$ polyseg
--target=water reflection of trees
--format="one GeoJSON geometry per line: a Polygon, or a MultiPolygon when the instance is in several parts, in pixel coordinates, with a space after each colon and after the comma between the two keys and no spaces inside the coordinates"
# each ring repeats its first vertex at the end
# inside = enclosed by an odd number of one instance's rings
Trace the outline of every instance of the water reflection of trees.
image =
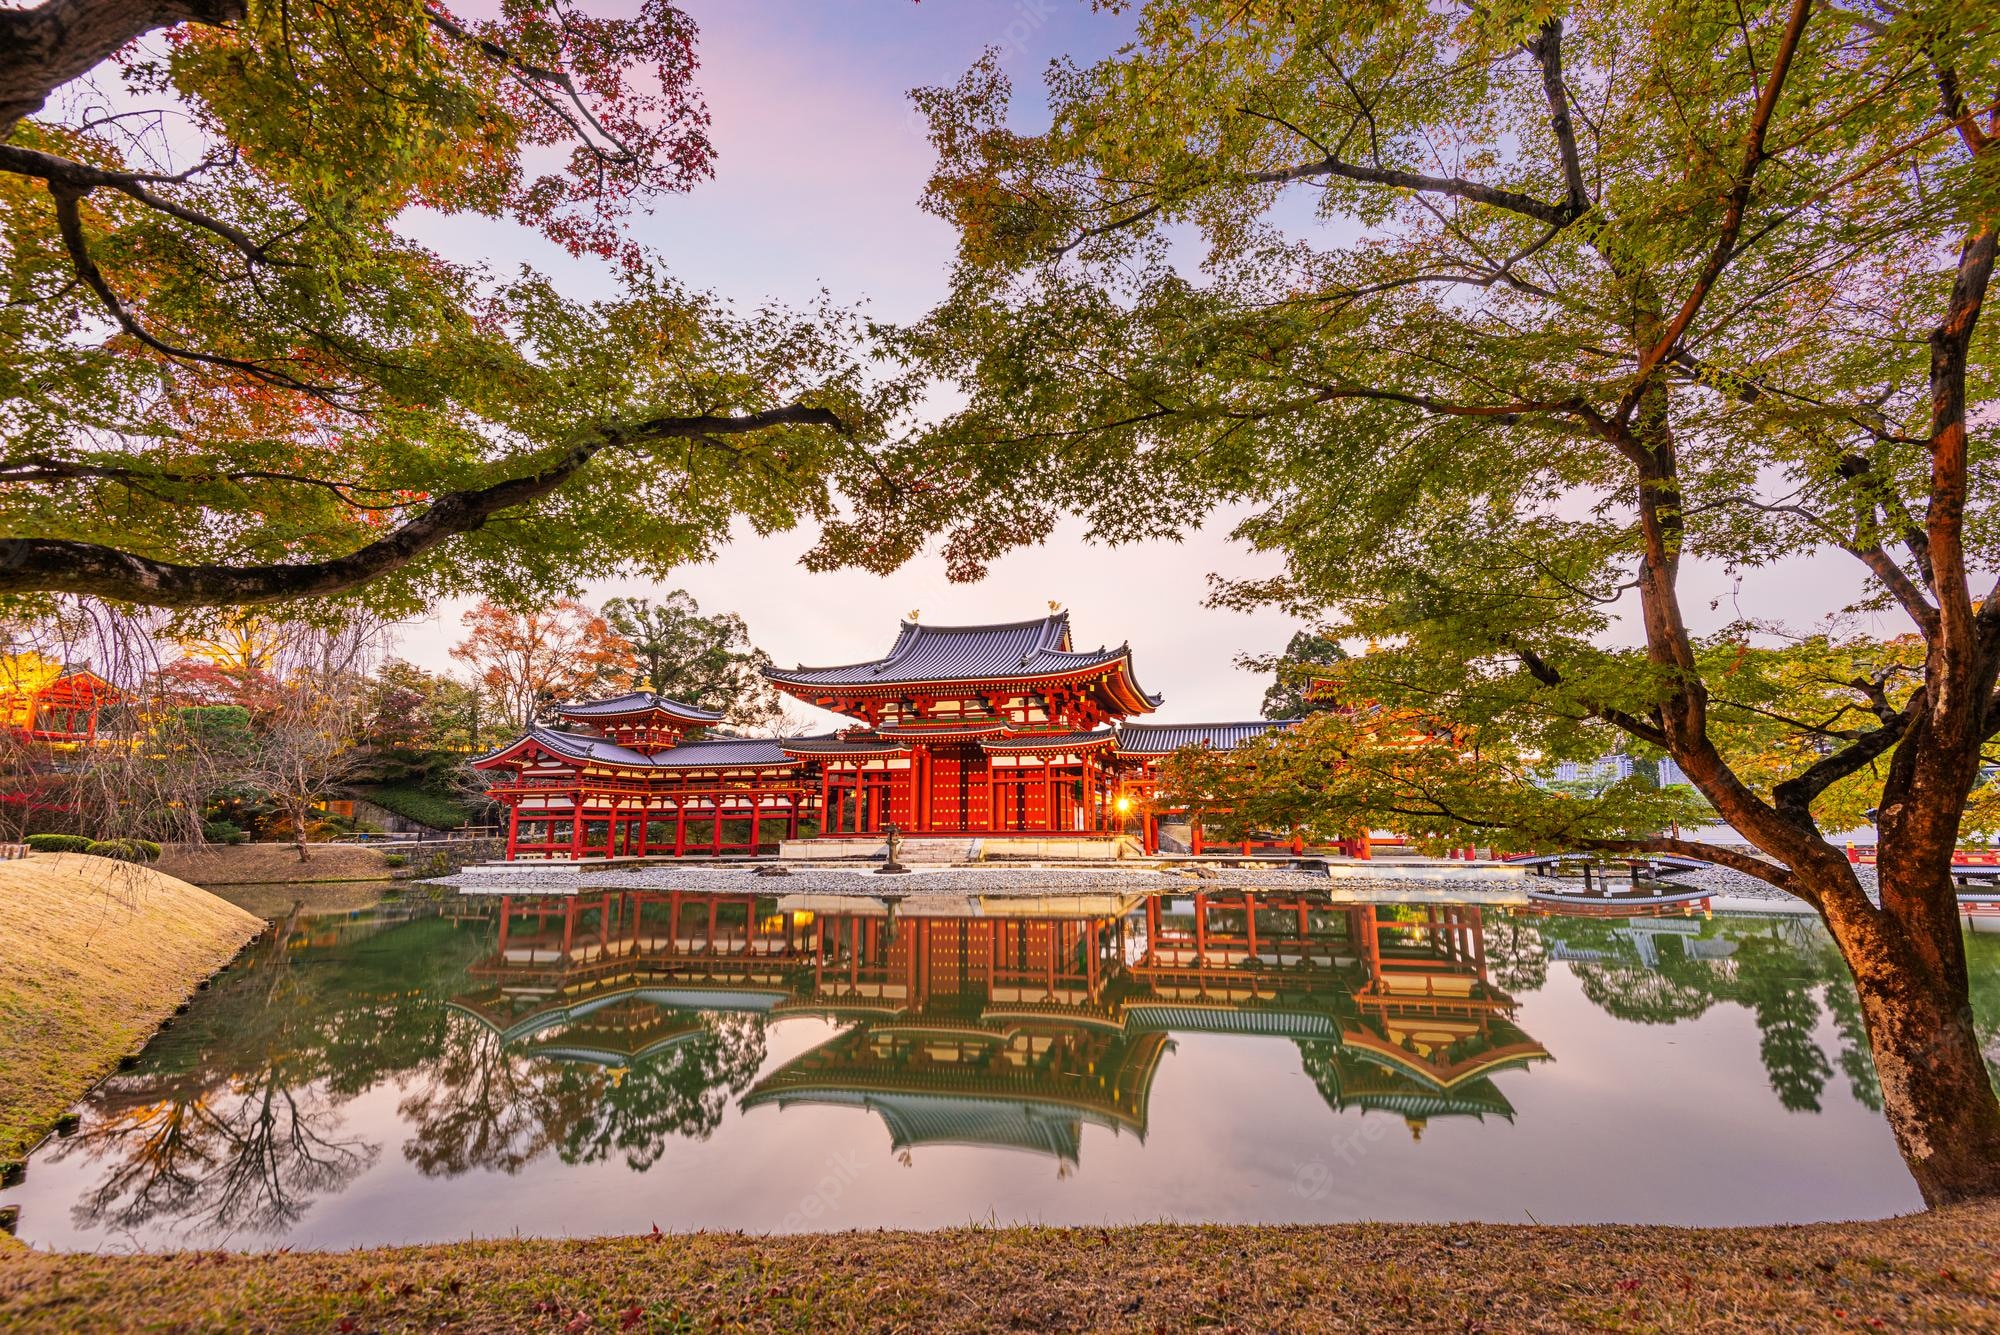
{"type": "Polygon", "coordinates": [[[288,1089],[277,1072],[266,1070],[250,1087],[232,1086],[224,1099],[171,1100],[126,1107],[82,1138],[65,1146],[108,1160],[110,1167],[103,1181],[72,1208],[79,1226],[131,1230],[164,1218],[196,1234],[275,1233],[296,1224],[316,1198],[339,1191],[375,1161],[379,1148],[359,1137],[342,1135],[339,1108],[318,1086],[288,1089]]]}
{"type": "Polygon", "coordinates": [[[593,1163],[618,1152],[635,1171],[651,1167],[674,1138],[706,1139],[718,1125],[731,1097],[747,1087],[766,1056],[765,1021],[754,1014],[690,1013],[687,1039],[618,1067],[539,1058],[510,1047],[490,1029],[461,1017],[450,1027],[437,1057],[416,1072],[399,1110],[414,1130],[403,1152],[426,1176],[452,1177],[480,1168],[513,1173],[553,1151],[564,1164],[593,1163]]]}
{"type": "Polygon", "coordinates": [[[766,1054],[764,1020],[754,1015],[686,1012],[686,1035],[620,1066],[567,1061],[514,1044],[450,1008],[472,964],[491,944],[486,922],[366,917],[292,920],[273,929],[178,1028],[159,1037],[138,1068],[106,1082],[83,1129],[51,1150],[52,1158],[102,1162],[104,1175],[72,1208],[79,1228],[133,1231],[163,1221],[192,1236],[282,1232],[297,1224],[316,1200],[343,1190],[380,1158],[382,1142],[348,1123],[354,1098],[392,1082],[402,1091],[398,1111],[411,1128],[404,1156],[428,1176],[452,1176],[479,1169],[512,1173],[548,1154],[573,1165],[620,1155],[635,1170],[650,1167],[674,1137],[707,1138],[719,1124],[730,1099],[748,1086],[766,1054]]]}
{"type": "Polygon", "coordinates": [[[410,1069],[434,1049],[445,1020],[444,983],[461,973],[477,948],[477,931],[459,932],[448,921],[314,920],[296,917],[270,931],[245,961],[226,975],[181,1026],[154,1041],[140,1067],[106,1082],[83,1129],[54,1149],[54,1158],[103,1161],[106,1175],[72,1210],[79,1227],[130,1230],[161,1220],[203,1235],[279,1232],[297,1223],[316,1199],[343,1189],[377,1160],[382,1146],[346,1126],[346,1106],[356,1095],[410,1069]],[[338,964],[319,953],[328,944],[343,948],[338,964]]]}
{"type": "Polygon", "coordinates": [[[1585,996],[1609,1015],[1631,1023],[1662,1024],[1696,1019],[1718,1005],[1735,1004],[1752,1011],[1760,1035],[1760,1056],[1779,1104],[1791,1111],[1818,1111],[1836,1061],[1856,1102],[1879,1112],[1880,1095],[1851,978],[1829,937],[1812,918],[1766,917],[1653,919],[1545,918],[1538,921],[1550,955],[1567,963],[1585,996]],[[1832,1019],[1838,1049],[1831,1058],[1817,1036],[1823,1020],[1832,1019]]]}
{"type": "MultiPolygon", "coordinates": [[[[749,1087],[766,1055],[766,1021],[761,1015],[709,1014],[701,1016],[702,1033],[660,1056],[638,1064],[597,1095],[571,1127],[561,1149],[564,1163],[597,1162],[615,1151],[623,1154],[630,1167],[643,1170],[656,1162],[668,1142],[680,1138],[705,1140],[715,1131],[732,1097],[749,1087]]],[[[564,1074],[574,1077],[584,1074],[572,1069],[564,1074]]]]}
{"type": "Polygon", "coordinates": [[[1967,940],[1967,955],[1970,978],[1970,1001],[1991,1077],[1996,1087],[2000,1089],[2000,932],[1993,931],[1989,921],[1987,931],[1970,933],[1967,940]]]}

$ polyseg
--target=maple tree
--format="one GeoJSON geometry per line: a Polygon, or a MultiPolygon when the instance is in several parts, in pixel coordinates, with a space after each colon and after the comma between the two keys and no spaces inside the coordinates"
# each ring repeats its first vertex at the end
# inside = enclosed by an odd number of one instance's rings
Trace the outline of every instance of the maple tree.
{"type": "Polygon", "coordinates": [[[630,219],[712,172],[708,114],[695,84],[695,25],[678,7],[648,0],[622,18],[589,13],[563,0],[506,0],[492,17],[467,18],[427,0],[47,0],[0,13],[0,232],[8,254],[0,374],[9,429],[0,468],[0,594],[83,593],[168,607],[241,606],[348,592],[403,613],[451,591],[531,598],[619,564],[652,575],[710,553],[738,517],[765,532],[829,510],[850,480],[878,475],[866,456],[903,391],[866,383],[856,356],[863,329],[837,308],[739,310],[674,280],[638,241],[630,219]],[[502,279],[476,261],[417,244],[404,225],[415,211],[502,219],[609,265],[616,295],[575,301],[532,270],[502,279]]]}
{"type": "Polygon", "coordinates": [[[469,634],[449,652],[472,670],[498,717],[517,730],[546,719],[550,704],[629,690],[638,669],[630,642],[616,632],[605,616],[574,599],[562,599],[545,608],[519,613],[486,601],[464,613],[463,622],[469,634]]]}
{"type": "Polygon", "coordinates": [[[1077,511],[1111,541],[1184,532],[1226,500],[1252,509],[1237,536],[1285,559],[1278,578],[1224,584],[1222,602],[1291,610],[1330,640],[1379,646],[1336,667],[1337,697],[1353,704],[1247,756],[1230,795],[1244,810],[1316,788],[1335,817],[1477,833],[1478,843],[1561,835],[1584,848],[1692,853],[1767,881],[1815,907],[1854,973],[1891,1129],[1928,1202],[2000,1194],[2000,1111],[1975,1034],[1950,863],[2000,717],[2000,508],[1995,508],[1995,330],[1981,318],[2000,236],[2000,31],[1981,6],[1914,0],[1353,6],[1154,0],[1136,8],[1135,40],[1107,60],[1049,67],[1050,128],[1025,134],[1009,120],[1010,85],[991,55],[955,86],[919,91],[939,157],[926,203],[962,236],[951,294],[896,350],[962,390],[965,404],[926,436],[928,489],[899,509],[862,507],[851,522],[880,532],[885,565],[940,531],[961,575],[1077,511]],[[1811,556],[1849,610],[1908,632],[1888,643],[1850,622],[1705,626],[1685,587],[1694,561],[1730,567],[1752,588],[1777,561],[1811,556]],[[1619,788],[1591,804],[1534,781],[1546,764],[1601,754],[1622,742],[1670,757],[1749,848],[1663,835],[1685,794],[1619,788]],[[1876,896],[1828,836],[1873,810],[1881,853],[1876,896]],[[957,524],[951,508],[973,493],[1002,525],[957,524]],[[1417,720],[1420,746],[1382,724],[1417,720]]]}

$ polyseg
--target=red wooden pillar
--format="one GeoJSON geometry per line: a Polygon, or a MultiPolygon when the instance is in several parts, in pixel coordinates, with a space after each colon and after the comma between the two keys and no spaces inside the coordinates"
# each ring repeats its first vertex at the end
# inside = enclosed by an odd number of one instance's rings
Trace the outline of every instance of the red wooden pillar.
{"type": "Polygon", "coordinates": [[[676,809],[676,820],[674,856],[678,858],[685,855],[686,845],[686,793],[684,791],[676,795],[675,805],[676,809]]]}
{"type": "Polygon", "coordinates": [[[723,817],[725,797],[719,790],[713,797],[711,803],[713,818],[711,840],[711,856],[719,856],[722,849],[723,837],[723,817]]]}
{"type": "Polygon", "coordinates": [[[520,798],[516,795],[508,801],[509,818],[507,842],[505,856],[506,860],[514,860],[517,854],[520,811],[519,806],[520,798]]]}
{"type": "Polygon", "coordinates": [[[570,855],[572,860],[578,860],[582,857],[583,837],[583,809],[584,795],[580,785],[573,793],[572,833],[570,855]]]}
{"type": "Polygon", "coordinates": [[[760,827],[762,804],[762,789],[753,789],[750,799],[751,803],[750,834],[750,856],[757,856],[759,851],[760,827]]]}
{"type": "Polygon", "coordinates": [[[1055,795],[1055,783],[1053,775],[1053,757],[1045,754],[1042,758],[1044,799],[1044,808],[1042,828],[1045,832],[1055,832],[1058,828],[1055,795]]]}
{"type": "Polygon", "coordinates": [[[1204,841],[1202,824],[1198,815],[1191,817],[1191,851],[1193,855],[1201,855],[1204,851],[1204,841]]]}
{"type": "Polygon", "coordinates": [[[638,825],[637,855],[643,858],[648,855],[648,838],[653,797],[650,792],[644,797],[638,825]]]}

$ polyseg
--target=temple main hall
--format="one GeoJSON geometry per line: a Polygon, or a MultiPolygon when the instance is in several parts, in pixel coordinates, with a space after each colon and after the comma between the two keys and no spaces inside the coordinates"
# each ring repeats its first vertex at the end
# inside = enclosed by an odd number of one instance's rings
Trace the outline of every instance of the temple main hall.
{"type": "Polygon", "coordinates": [[[1096,853],[1202,851],[1198,825],[1190,831],[1191,847],[1162,830],[1171,814],[1155,804],[1158,760],[1185,746],[1232,749],[1284,722],[1168,723],[1145,721],[1163,702],[1139,684],[1130,647],[1077,649],[1067,612],[1025,621],[977,626],[935,626],[905,621],[885,656],[849,665],[764,670],[775,689],[852,721],[845,727],[813,737],[745,738],[715,734],[721,715],[646,692],[556,706],[560,726],[537,726],[473,764],[494,776],[490,794],[507,811],[508,857],[561,859],[760,854],[811,840],[827,853],[841,840],[877,846],[891,824],[908,839],[979,839],[1037,846],[1092,844],[1096,853]]]}

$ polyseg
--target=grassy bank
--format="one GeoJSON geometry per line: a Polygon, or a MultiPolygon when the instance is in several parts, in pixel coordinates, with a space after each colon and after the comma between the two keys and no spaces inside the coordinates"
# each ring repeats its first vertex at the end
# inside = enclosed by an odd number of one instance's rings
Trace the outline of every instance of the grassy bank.
{"type": "Polygon", "coordinates": [[[136,1051],[174,1008],[262,927],[259,919],[194,886],[149,868],[73,853],[0,863],[0,1072],[0,1163],[18,1158],[64,1109],[126,1054],[136,1051]]]}
{"type": "Polygon", "coordinates": [[[156,866],[168,874],[204,887],[388,880],[396,873],[382,848],[351,844],[310,844],[308,861],[300,862],[293,844],[261,843],[168,848],[156,866]]]}
{"type": "Polygon", "coordinates": [[[1353,1225],[1318,1228],[1180,1227],[967,1230],[761,1239],[726,1234],[562,1242],[511,1241],[344,1253],[0,1257],[0,1324],[11,1330],[198,1329],[658,1331],[985,1330],[1497,1331],[1642,1330],[1993,1330],[2000,1327],[2000,1207],[1951,1211],[1875,1223],[1736,1230],[1353,1225]]]}

